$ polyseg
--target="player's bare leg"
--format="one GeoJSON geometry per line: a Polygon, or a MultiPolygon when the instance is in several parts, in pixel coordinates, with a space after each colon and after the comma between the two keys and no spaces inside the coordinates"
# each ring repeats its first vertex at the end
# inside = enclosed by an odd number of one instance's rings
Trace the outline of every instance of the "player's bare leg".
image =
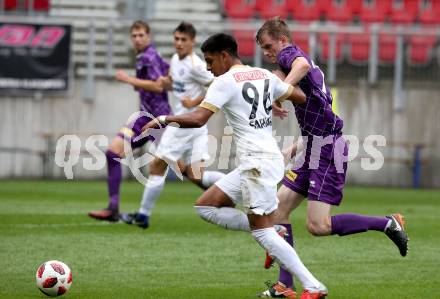
{"type": "Polygon", "coordinates": [[[340,236],[344,236],[373,230],[383,232],[391,239],[398,248],[401,255],[406,256],[408,249],[408,243],[409,239],[404,229],[404,223],[403,216],[399,214],[394,214],[389,216],[383,217],[368,216],[356,214],[342,214],[331,216],[331,205],[326,203],[312,200],[309,200],[307,210],[307,227],[310,233],[316,236],[323,236],[337,234],[340,236]]]}
{"type": "Polygon", "coordinates": [[[204,168],[204,161],[197,161],[185,167],[185,176],[192,182],[196,185],[205,190],[208,189],[202,184],[202,180],[205,169],[204,168]]]}
{"type": "Polygon", "coordinates": [[[119,221],[119,189],[122,178],[122,174],[121,165],[118,159],[125,157],[124,146],[124,142],[127,142],[120,136],[115,136],[111,142],[106,152],[107,165],[108,169],[108,174],[107,181],[108,185],[109,201],[108,206],[105,210],[92,211],[87,214],[91,217],[100,220],[115,221],[119,221]]]}
{"type": "Polygon", "coordinates": [[[204,190],[206,190],[225,175],[224,173],[218,171],[206,170],[205,167],[205,163],[202,159],[202,161],[198,161],[186,166],[185,171],[185,176],[192,182],[204,190]]]}

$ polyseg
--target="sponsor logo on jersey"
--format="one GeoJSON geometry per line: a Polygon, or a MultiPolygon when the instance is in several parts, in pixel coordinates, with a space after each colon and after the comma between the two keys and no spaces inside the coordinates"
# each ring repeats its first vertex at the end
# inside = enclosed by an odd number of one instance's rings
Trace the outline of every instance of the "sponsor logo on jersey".
{"type": "Polygon", "coordinates": [[[268,78],[267,74],[260,70],[251,70],[253,71],[242,72],[238,72],[233,74],[235,81],[238,82],[248,81],[264,79],[268,79],[268,78]]]}
{"type": "Polygon", "coordinates": [[[287,171],[285,174],[286,178],[293,182],[297,177],[298,175],[296,173],[291,170],[287,171]]]}

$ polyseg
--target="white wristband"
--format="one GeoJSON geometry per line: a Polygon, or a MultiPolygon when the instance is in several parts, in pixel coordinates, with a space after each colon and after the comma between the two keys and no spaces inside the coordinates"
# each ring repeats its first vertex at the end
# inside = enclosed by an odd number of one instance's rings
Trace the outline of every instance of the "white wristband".
{"type": "Polygon", "coordinates": [[[157,118],[160,124],[165,125],[166,125],[166,115],[162,115],[157,118]]]}

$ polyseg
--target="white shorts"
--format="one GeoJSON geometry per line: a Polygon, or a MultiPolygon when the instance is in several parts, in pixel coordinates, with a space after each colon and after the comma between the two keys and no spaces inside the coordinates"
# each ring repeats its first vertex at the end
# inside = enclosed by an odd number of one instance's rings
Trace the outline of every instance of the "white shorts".
{"type": "Polygon", "coordinates": [[[162,159],[176,162],[180,159],[184,160],[185,165],[189,165],[195,162],[204,160],[205,161],[209,159],[208,148],[208,141],[207,128],[205,127],[193,129],[179,128],[168,126],[162,136],[156,151],[156,156],[162,159]]]}
{"type": "Polygon", "coordinates": [[[276,210],[278,206],[277,191],[277,185],[284,176],[284,165],[282,157],[274,158],[254,158],[240,159],[240,165],[234,170],[215,183],[222,191],[228,195],[235,204],[243,206],[248,214],[267,215],[276,210]]]}

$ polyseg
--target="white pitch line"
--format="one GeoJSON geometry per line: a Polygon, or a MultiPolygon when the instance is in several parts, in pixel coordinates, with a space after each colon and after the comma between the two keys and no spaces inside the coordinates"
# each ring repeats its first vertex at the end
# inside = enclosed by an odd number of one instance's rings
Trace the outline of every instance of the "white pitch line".
{"type": "Polygon", "coordinates": [[[69,227],[77,227],[96,226],[100,226],[113,225],[117,223],[101,222],[97,222],[95,223],[66,223],[58,224],[54,223],[50,224],[12,224],[0,225],[0,228],[4,228],[2,227],[9,228],[43,228],[47,227],[48,228],[69,227]]]}

